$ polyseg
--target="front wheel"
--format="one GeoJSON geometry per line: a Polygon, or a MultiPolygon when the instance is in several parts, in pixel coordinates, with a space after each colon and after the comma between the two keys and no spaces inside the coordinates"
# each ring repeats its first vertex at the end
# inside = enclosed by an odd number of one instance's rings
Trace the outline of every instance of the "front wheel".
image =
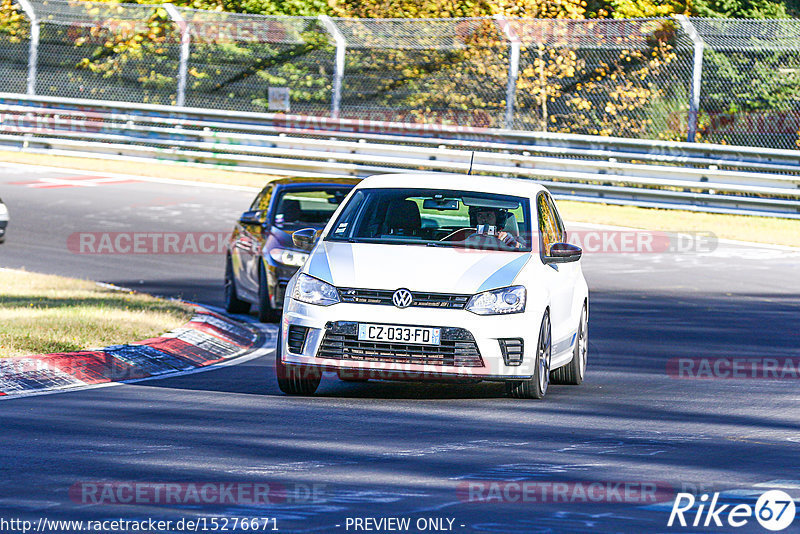
{"type": "Polygon", "coordinates": [[[556,384],[575,385],[579,385],[583,382],[587,363],[588,343],[588,331],[587,308],[584,304],[580,317],[572,359],[570,363],[551,372],[551,381],[556,384]]]}
{"type": "Polygon", "coordinates": [[[303,396],[309,396],[314,394],[318,388],[321,381],[322,375],[321,371],[312,367],[298,366],[283,363],[281,358],[282,346],[282,333],[279,329],[277,340],[276,357],[276,375],[279,388],[282,392],[288,395],[303,396]]]}
{"type": "Polygon", "coordinates": [[[549,311],[546,310],[542,320],[537,346],[535,367],[535,371],[533,377],[527,380],[506,382],[506,389],[508,395],[515,398],[536,399],[542,399],[545,395],[548,389],[550,373],[550,365],[552,353],[551,332],[551,327],[549,315],[549,311]]]}

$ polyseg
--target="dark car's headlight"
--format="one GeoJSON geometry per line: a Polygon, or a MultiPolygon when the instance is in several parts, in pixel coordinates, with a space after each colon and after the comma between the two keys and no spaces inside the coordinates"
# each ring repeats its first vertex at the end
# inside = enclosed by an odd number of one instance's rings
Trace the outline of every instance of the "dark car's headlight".
{"type": "Polygon", "coordinates": [[[524,286],[512,286],[508,287],[484,292],[474,295],[466,305],[465,309],[479,315],[491,315],[517,313],[524,312],[526,303],[526,290],[524,286]]]}
{"type": "Polygon", "coordinates": [[[293,289],[292,296],[293,299],[310,304],[327,306],[340,302],[338,292],[334,286],[301,272],[298,277],[293,289]]]}
{"type": "Polygon", "coordinates": [[[303,252],[288,249],[274,248],[269,251],[269,255],[274,261],[283,265],[297,267],[301,267],[305,262],[308,257],[308,254],[303,252]]]}

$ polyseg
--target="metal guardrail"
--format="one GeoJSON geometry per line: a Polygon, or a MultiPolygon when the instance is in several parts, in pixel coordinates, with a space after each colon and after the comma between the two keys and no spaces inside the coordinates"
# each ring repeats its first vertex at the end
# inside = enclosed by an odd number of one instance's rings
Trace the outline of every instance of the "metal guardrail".
{"type": "Polygon", "coordinates": [[[138,160],[156,160],[230,168],[270,174],[305,176],[364,176],[377,173],[422,171],[465,172],[474,151],[473,172],[534,179],[548,186],[556,195],[588,201],[717,212],[800,218],[800,154],[796,151],[529,132],[439,125],[408,124],[200,109],[88,100],[71,100],[0,93],[0,146],[28,151],[138,160]]]}

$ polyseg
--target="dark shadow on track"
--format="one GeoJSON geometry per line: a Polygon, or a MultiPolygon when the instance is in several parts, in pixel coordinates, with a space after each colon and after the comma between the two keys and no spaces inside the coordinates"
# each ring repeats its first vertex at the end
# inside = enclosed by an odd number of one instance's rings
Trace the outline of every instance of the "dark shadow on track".
{"type": "MultiPolygon", "coordinates": [[[[659,387],[694,390],[707,381],[687,381],[667,377],[667,361],[677,357],[732,357],[797,356],[798,336],[800,329],[800,297],[783,296],[779,300],[772,295],[703,295],[690,298],[632,292],[593,292],[590,301],[590,353],[586,384],[580,387],[552,386],[547,398],[581,395],[593,385],[602,385],[605,380],[599,377],[604,373],[632,374],[642,378],[649,376],[660,383],[659,387]]],[[[334,373],[327,373],[317,396],[332,398],[419,399],[477,399],[505,397],[503,384],[488,382],[477,384],[429,383],[372,380],[366,383],[347,383],[339,381],[334,373]]],[[[148,385],[159,387],[175,387],[212,391],[263,394],[279,394],[274,375],[274,355],[269,355],[243,366],[215,371],[213,377],[200,383],[187,377],[161,380],[148,385]],[[249,373],[257,375],[258,381],[250,381],[249,373]],[[251,384],[250,390],[242,384],[251,384]]],[[[714,381],[712,389],[744,395],[759,381],[745,380],[714,381]]],[[[608,394],[625,395],[625,391],[614,387],[608,394]]],[[[784,380],[779,388],[787,386],[784,380]]]]}

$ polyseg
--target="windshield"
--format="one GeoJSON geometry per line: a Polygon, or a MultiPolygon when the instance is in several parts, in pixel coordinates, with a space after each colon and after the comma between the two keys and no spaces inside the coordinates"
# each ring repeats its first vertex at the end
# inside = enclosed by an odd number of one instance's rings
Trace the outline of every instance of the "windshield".
{"type": "Polygon", "coordinates": [[[306,227],[323,228],[330,218],[352,188],[332,188],[318,189],[304,190],[291,189],[286,191],[276,200],[277,206],[273,216],[273,224],[286,231],[292,231],[306,227]]]}
{"type": "Polygon", "coordinates": [[[525,198],[502,195],[451,190],[382,188],[378,189],[362,189],[356,192],[338,217],[326,239],[332,241],[459,247],[511,251],[531,251],[529,204],[525,198]]]}

